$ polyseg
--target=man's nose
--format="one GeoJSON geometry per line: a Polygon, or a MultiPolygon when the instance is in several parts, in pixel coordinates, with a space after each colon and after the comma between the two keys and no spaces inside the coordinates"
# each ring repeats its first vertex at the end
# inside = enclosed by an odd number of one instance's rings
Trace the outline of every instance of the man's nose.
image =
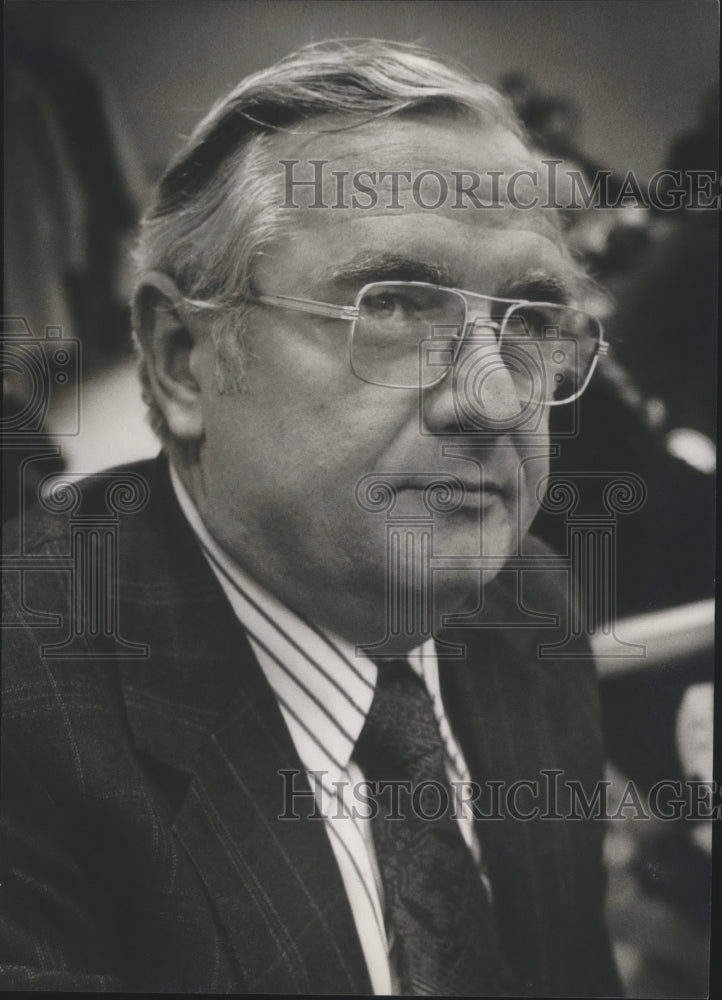
{"type": "Polygon", "coordinates": [[[499,324],[483,314],[477,314],[470,318],[453,364],[442,380],[423,393],[423,421],[428,432],[436,434],[466,432],[507,433],[515,428],[524,418],[524,410],[516,384],[499,345],[499,324]]]}

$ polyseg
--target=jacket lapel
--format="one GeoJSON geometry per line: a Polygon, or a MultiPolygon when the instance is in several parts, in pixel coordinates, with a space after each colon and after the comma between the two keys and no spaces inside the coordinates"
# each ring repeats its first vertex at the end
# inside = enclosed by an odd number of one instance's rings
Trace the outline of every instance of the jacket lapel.
{"type": "MultiPolygon", "coordinates": [[[[452,629],[443,636],[446,641],[467,645],[465,659],[439,658],[442,694],[452,728],[460,743],[472,777],[484,789],[479,804],[485,816],[477,822],[477,831],[494,892],[497,919],[507,957],[518,974],[523,991],[543,996],[554,989],[553,971],[564,967],[564,915],[572,912],[575,890],[570,824],[560,824],[542,811],[566,808],[563,789],[558,798],[546,794],[547,778],[555,790],[554,770],[574,777],[575,739],[585,758],[589,749],[581,743],[599,735],[593,721],[587,727],[570,726],[570,703],[587,712],[594,696],[592,666],[568,665],[537,658],[538,631],[521,628],[452,629]],[[528,820],[519,816],[538,805],[541,815],[528,820]],[[488,782],[498,782],[501,790],[493,800],[488,782]],[[538,781],[537,796],[524,784],[538,781]]],[[[516,598],[500,578],[485,594],[492,620],[504,620],[516,598]]]]}
{"type": "Polygon", "coordinates": [[[295,788],[308,788],[303,769],[272,692],[243,632],[178,508],[163,460],[159,460],[148,477],[152,497],[147,509],[122,523],[120,535],[120,625],[125,638],[151,646],[147,661],[121,661],[120,673],[129,723],[139,751],[187,778],[172,825],[203,881],[236,958],[245,989],[253,992],[304,993],[371,993],[371,987],[347,897],[322,820],[307,818],[314,805],[310,795],[295,806],[300,819],[279,819],[285,808],[283,770],[299,770],[295,788]]]}

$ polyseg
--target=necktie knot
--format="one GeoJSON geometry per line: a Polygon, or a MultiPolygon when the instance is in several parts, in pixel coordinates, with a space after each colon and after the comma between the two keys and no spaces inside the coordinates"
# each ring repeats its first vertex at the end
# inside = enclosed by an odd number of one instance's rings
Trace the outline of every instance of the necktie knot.
{"type": "Polygon", "coordinates": [[[376,691],[363,730],[357,742],[354,756],[368,780],[387,780],[405,778],[414,783],[427,778],[443,776],[443,749],[431,701],[423,681],[415,674],[407,660],[379,661],[376,691]]]}

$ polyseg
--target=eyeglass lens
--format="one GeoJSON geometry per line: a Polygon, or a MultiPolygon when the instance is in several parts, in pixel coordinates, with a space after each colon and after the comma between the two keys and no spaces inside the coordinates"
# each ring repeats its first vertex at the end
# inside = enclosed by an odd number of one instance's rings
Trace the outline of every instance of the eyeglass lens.
{"type": "MultiPolygon", "coordinates": [[[[359,315],[354,328],[350,362],[357,376],[374,384],[410,388],[433,385],[456,363],[466,318],[466,304],[461,294],[449,289],[400,282],[371,285],[365,291],[358,305],[359,315]]],[[[480,371],[493,364],[497,368],[500,355],[513,379],[521,399],[563,400],[572,397],[582,388],[593,363],[599,338],[599,328],[594,318],[583,311],[562,305],[532,303],[513,307],[507,316],[500,339],[482,324],[466,332],[463,351],[463,366],[476,365],[480,371]]],[[[501,321],[507,306],[493,301],[491,320],[501,321]]]]}

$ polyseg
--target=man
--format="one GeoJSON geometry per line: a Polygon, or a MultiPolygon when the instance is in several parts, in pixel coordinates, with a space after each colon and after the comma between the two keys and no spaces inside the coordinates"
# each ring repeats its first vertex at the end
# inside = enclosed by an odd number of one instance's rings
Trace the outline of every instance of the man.
{"type": "Polygon", "coordinates": [[[563,572],[527,533],[544,491],[550,406],[573,401],[586,385],[604,343],[594,319],[572,306],[583,285],[538,183],[538,165],[502,97],[431,54],[400,44],[316,45],[243,82],[211,110],[162,180],[140,235],[134,315],[146,398],[164,449],[158,461],[61,487],[19,525],[10,549],[45,561],[10,584],[6,615],[6,785],[5,982],[16,988],[225,992],[612,995],[620,992],[604,927],[600,824],[563,821],[561,802],[534,809],[534,782],[556,772],[591,794],[602,763],[593,666],[581,641],[558,659],[538,651],[561,637],[567,614],[563,572]],[[528,572],[501,569],[518,556],[528,572]]]}

